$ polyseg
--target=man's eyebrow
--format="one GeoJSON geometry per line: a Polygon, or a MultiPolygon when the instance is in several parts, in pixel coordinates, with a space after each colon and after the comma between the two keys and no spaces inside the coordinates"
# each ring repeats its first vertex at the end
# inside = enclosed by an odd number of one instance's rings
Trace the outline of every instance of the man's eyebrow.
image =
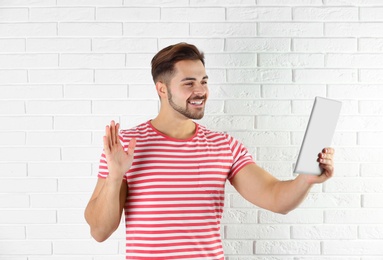
{"type": "MultiPolygon", "coordinates": [[[[187,77],[185,78],[184,78],[180,81],[182,82],[183,81],[194,80],[194,81],[198,79],[191,77],[187,77]]],[[[207,75],[202,78],[204,81],[204,79],[208,79],[208,76],[207,75]]]]}

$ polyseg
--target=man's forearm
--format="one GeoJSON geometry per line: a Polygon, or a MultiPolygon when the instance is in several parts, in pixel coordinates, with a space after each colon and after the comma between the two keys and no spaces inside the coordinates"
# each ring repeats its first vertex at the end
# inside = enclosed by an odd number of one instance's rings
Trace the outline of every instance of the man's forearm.
{"type": "Polygon", "coordinates": [[[97,197],[91,200],[88,205],[85,211],[85,217],[87,221],[91,228],[91,234],[97,241],[101,242],[107,239],[118,227],[121,219],[122,209],[123,204],[121,200],[126,197],[126,183],[122,181],[106,178],[102,187],[97,197]]]}
{"type": "Polygon", "coordinates": [[[277,212],[279,213],[286,214],[292,210],[299,206],[306,197],[310,190],[313,185],[308,182],[304,176],[300,175],[296,179],[289,181],[281,181],[275,184],[274,189],[275,202],[278,207],[277,212]]]}

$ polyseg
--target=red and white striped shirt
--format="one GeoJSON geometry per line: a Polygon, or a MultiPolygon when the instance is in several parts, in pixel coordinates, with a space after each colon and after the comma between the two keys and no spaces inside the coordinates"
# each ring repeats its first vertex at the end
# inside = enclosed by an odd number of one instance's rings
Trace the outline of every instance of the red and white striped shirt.
{"type": "MultiPolygon", "coordinates": [[[[129,130],[122,130],[119,135],[126,150],[131,138],[136,138],[137,142],[134,152],[134,160],[131,168],[125,175],[128,185],[128,193],[125,205],[126,237],[126,259],[225,259],[220,235],[220,225],[224,204],[224,190],[226,179],[230,180],[242,167],[253,162],[253,158],[242,144],[227,134],[211,131],[196,123],[196,130],[194,136],[186,140],[182,140],[171,138],[157,131],[149,121],[129,130]]],[[[108,174],[107,162],[103,153],[100,162],[99,178],[105,178],[108,174]]]]}

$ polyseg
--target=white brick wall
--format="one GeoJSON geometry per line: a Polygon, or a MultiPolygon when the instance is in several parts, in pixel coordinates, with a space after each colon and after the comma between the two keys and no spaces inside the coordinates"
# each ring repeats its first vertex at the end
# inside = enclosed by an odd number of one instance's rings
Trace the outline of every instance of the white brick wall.
{"type": "Polygon", "coordinates": [[[0,260],[124,260],[124,230],[122,226],[107,242],[100,244],[93,241],[83,217],[83,211],[95,184],[104,126],[113,118],[125,127],[133,126],[156,115],[159,103],[150,77],[150,60],[156,52],[167,45],[182,41],[193,43],[205,51],[211,91],[206,117],[200,122],[211,128],[228,132],[245,142],[259,164],[281,179],[293,178],[292,171],[314,97],[318,95],[342,100],[344,104],[334,143],[336,150],[336,176],[328,182],[314,187],[305,202],[297,209],[287,215],[279,215],[254,207],[240,197],[231,186],[227,185],[226,206],[221,226],[227,260],[336,260],[383,260],[383,0],[212,0],[208,1],[192,0],[0,0],[0,260]]]}

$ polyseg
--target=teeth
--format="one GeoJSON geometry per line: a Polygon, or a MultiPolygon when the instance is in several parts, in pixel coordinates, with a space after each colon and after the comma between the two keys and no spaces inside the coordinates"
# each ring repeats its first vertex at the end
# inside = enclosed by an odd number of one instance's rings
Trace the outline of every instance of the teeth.
{"type": "Polygon", "coordinates": [[[197,105],[201,105],[203,101],[190,101],[191,104],[197,105]]]}

